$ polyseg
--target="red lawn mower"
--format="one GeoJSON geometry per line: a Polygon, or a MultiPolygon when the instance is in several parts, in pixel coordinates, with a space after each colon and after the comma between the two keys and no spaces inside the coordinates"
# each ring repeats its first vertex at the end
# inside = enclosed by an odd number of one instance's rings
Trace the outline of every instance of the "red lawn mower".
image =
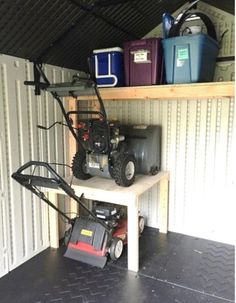
{"type": "MultiPolygon", "coordinates": [[[[123,245],[127,243],[127,219],[123,208],[118,208],[118,205],[95,201],[93,207],[92,211],[83,204],[83,197],[78,197],[73,189],[48,163],[36,161],[30,161],[18,169],[12,176],[16,181],[33,193],[64,217],[71,226],[65,233],[64,242],[67,248],[64,256],[95,266],[103,268],[105,266],[108,257],[115,262],[121,255],[123,250],[123,245]],[[74,199],[86,212],[86,216],[76,217],[72,219],[59,209],[50,201],[42,190],[42,187],[61,189],[70,197],[74,199]],[[46,175],[51,177],[44,177],[34,174],[42,167],[46,169],[46,175]],[[22,173],[28,169],[29,173],[22,173]]],[[[141,215],[139,218],[139,233],[142,234],[144,227],[144,219],[141,215]]]]}

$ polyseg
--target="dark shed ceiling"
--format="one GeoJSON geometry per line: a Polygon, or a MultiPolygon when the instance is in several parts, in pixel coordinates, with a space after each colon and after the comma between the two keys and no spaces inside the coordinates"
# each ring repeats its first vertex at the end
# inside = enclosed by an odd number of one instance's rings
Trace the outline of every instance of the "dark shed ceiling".
{"type": "MultiPolygon", "coordinates": [[[[166,0],[92,0],[88,1],[82,0],[6,0],[0,2],[0,53],[11,55],[24,58],[31,60],[41,60],[43,62],[70,68],[87,70],[87,57],[91,54],[93,49],[97,49],[118,46],[122,46],[125,41],[141,38],[160,23],[163,12],[168,12],[172,13],[189,1],[183,0],[176,0],[174,1],[166,0]]],[[[229,0],[225,1],[219,0],[203,0],[206,2],[230,13],[234,15],[234,0],[229,0]]]]}

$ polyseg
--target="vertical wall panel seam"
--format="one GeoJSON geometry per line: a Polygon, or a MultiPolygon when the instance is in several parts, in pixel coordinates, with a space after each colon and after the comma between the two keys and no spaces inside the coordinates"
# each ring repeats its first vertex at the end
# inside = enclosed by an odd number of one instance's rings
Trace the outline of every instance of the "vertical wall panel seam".
{"type": "MultiPolygon", "coordinates": [[[[27,107],[28,126],[29,132],[29,157],[31,161],[32,159],[33,152],[32,150],[33,146],[32,131],[31,123],[32,119],[31,112],[32,112],[31,103],[32,102],[31,97],[30,91],[31,89],[30,87],[26,87],[27,107]]],[[[33,193],[31,193],[31,215],[32,237],[32,250],[35,251],[35,235],[34,216],[35,218],[34,211],[34,200],[33,193]]],[[[26,80],[29,81],[30,79],[29,63],[26,60],[25,65],[25,70],[26,80]]]]}
{"type": "Polygon", "coordinates": [[[206,183],[206,179],[207,161],[209,152],[210,134],[211,119],[212,113],[212,100],[209,100],[208,98],[207,103],[206,120],[206,127],[205,144],[205,149],[203,165],[203,181],[204,191],[205,189],[206,183]]]}
{"type": "MultiPolygon", "coordinates": [[[[28,119],[29,137],[29,154],[30,160],[33,160],[33,137],[32,112],[33,111],[32,107],[31,88],[28,86],[27,88],[26,86],[27,104],[27,115],[28,119]]],[[[31,220],[32,232],[32,248],[34,252],[36,249],[36,239],[35,235],[36,231],[35,224],[35,218],[36,214],[35,213],[35,205],[36,199],[33,194],[32,192],[31,195],[31,202],[32,216],[31,220]]],[[[28,62],[25,62],[25,66],[26,80],[29,81],[30,79],[30,67],[28,62]]]]}
{"type": "Polygon", "coordinates": [[[176,226],[176,222],[178,222],[178,218],[176,216],[178,212],[176,211],[177,207],[177,181],[176,183],[178,172],[178,162],[180,146],[180,129],[181,111],[181,107],[180,102],[182,101],[177,101],[177,110],[176,129],[176,133],[175,138],[176,136],[175,154],[175,177],[173,201],[174,199],[174,222],[173,222],[176,226]]]}
{"type": "MultiPolygon", "coordinates": [[[[0,200],[0,205],[1,209],[0,213],[2,214],[2,218],[0,218],[0,222],[2,222],[1,227],[2,239],[3,259],[3,264],[2,262],[4,272],[8,272],[9,271],[8,264],[8,259],[7,242],[8,244],[7,237],[7,224],[6,219],[7,221],[7,217],[6,212],[7,214],[6,203],[7,201],[6,196],[4,193],[4,185],[3,174],[4,170],[3,163],[4,159],[3,158],[3,142],[2,135],[0,132],[0,173],[2,176],[0,175],[1,184],[0,193],[1,193],[0,200]]],[[[0,244],[1,246],[1,242],[0,244]]]]}
{"type": "Polygon", "coordinates": [[[168,169],[169,171],[169,157],[170,149],[171,133],[171,101],[168,101],[167,116],[167,129],[166,134],[167,132],[167,136],[166,143],[167,141],[166,147],[167,145],[166,150],[166,165],[164,169],[168,169]]]}
{"type": "MultiPolygon", "coordinates": [[[[41,106],[42,102],[42,96],[36,96],[36,100],[35,100],[37,104],[36,109],[36,117],[37,121],[36,125],[42,125],[42,114],[41,110],[42,110],[41,106]]],[[[43,145],[42,134],[39,130],[36,130],[37,136],[37,147],[40,162],[41,161],[43,161],[42,152],[43,145]]],[[[43,234],[42,227],[43,229],[42,222],[42,211],[41,204],[38,208],[39,214],[39,225],[40,223],[39,230],[39,237],[40,245],[44,244],[43,243],[43,234]]],[[[43,174],[43,170],[42,169],[40,170],[39,168],[41,176],[43,174]]],[[[41,201],[38,198],[38,203],[42,204],[41,203],[41,201]]]]}
{"type": "Polygon", "coordinates": [[[195,142],[194,159],[194,188],[196,184],[196,168],[196,164],[198,155],[198,151],[200,136],[200,128],[201,110],[201,104],[199,100],[197,100],[196,117],[196,123],[195,142]]]}
{"type": "MultiPolygon", "coordinates": [[[[68,164],[66,163],[65,154],[65,148],[66,148],[68,147],[64,145],[63,147],[61,152],[62,154],[62,159],[63,163],[68,164]]],[[[65,140],[65,127],[62,126],[61,138],[63,143],[64,144],[65,140]]],[[[60,75],[60,81],[63,82],[65,81],[65,71],[63,70],[61,70],[60,75]]],[[[63,170],[63,176],[65,176],[66,172],[66,168],[64,165],[63,170]]],[[[65,105],[65,98],[62,98],[62,102],[65,108],[66,108],[65,105]]],[[[63,123],[63,116],[61,111],[60,118],[61,116],[61,120],[63,123]]]]}
{"type": "MultiPolygon", "coordinates": [[[[55,129],[54,142],[54,151],[55,159],[54,157],[55,163],[58,163],[58,130],[57,126],[53,129],[55,129]]],[[[54,121],[56,121],[57,114],[57,101],[56,103],[54,98],[53,103],[53,111],[54,121]]],[[[54,68],[51,70],[52,78],[52,83],[55,83],[56,81],[56,72],[54,68]]],[[[55,167],[56,172],[59,173],[59,168],[57,164],[55,167]]]]}
{"type": "Polygon", "coordinates": [[[214,158],[214,172],[213,177],[214,175],[214,182],[216,178],[216,173],[217,162],[216,164],[217,156],[217,149],[219,145],[220,141],[220,136],[221,118],[222,105],[222,101],[221,99],[217,99],[217,103],[216,120],[216,125],[215,130],[216,128],[215,137],[215,141],[214,158]]]}
{"type": "Polygon", "coordinates": [[[154,102],[156,102],[152,100],[148,102],[150,102],[150,112],[149,110],[150,114],[150,119],[149,117],[150,121],[150,124],[153,124],[154,120],[154,102]]]}
{"type": "MultiPolygon", "coordinates": [[[[45,100],[44,98],[45,104],[45,111],[46,123],[45,127],[49,127],[50,125],[50,114],[49,109],[50,97],[46,91],[45,96],[45,100]]],[[[50,147],[52,143],[51,141],[50,143],[50,130],[47,131],[47,130],[44,131],[42,130],[39,131],[43,131],[43,133],[46,137],[46,158],[49,163],[50,163],[52,159],[51,160],[50,153],[50,147]]],[[[48,173],[49,175],[49,172],[48,173]]]]}
{"type": "MultiPolygon", "coordinates": [[[[23,142],[22,135],[23,137],[22,120],[22,114],[21,101],[20,88],[20,84],[19,80],[16,80],[15,82],[16,98],[15,102],[16,106],[16,117],[17,121],[16,122],[17,126],[17,130],[18,136],[17,135],[18,140],[17,144],[18,144],[19,157],[20,161],[19,165],[21,166],[23,163],[23,158],[22,151],[23,153],[23,148],[22,144],[23,142]]],[[[21,206],[21,216],[22,222],[21,226],[22,232],[22,241],[23,257],[25,257],[26,250],[25,247],[25,219],[24,204],[25,196],[23,193],[23,188],[24,187],[20,186],[20,193],[19,202],[21,206]]]]}
{"type": "Polygon", "coordinates": [[[229,173],[229,164],[231,164],[229,160],[231,159],[230,154],[232,142],[233,135],[233,131],[236,131],[233,129],[234,117],[234,99],[231,98],[229,104],[229,109],[228,126],[227,138],[226,155],[226,181],[227,181],[229,173]]]}
{"type": "Polygon", "coordinates": [[[5,220],[3,213],[4,215],[3,202],[4,198],[3,191],[4,186],[3,183],[3,178],[1,178],[1,176],[3,173],[3,167],[2,162],[3,158],[2,147],[2,137],[0,133],[0,191],[1,197],[0,195],[1,207],[2,221],[2,226],[1,230],[3,242],[3,249],[7,248],[6,247],[6,244],[5,229],[4,219],[5,220]]]}
{"type": "Polygon", "coordinates": [[[184,178],[183,195],[183,221],[185,225],[186,215],[186,197],[187,175],[187,158],[189,151],[188,153],[189,147],[189,113],[189,100],[187,100],[187,105],[186,118],[186,122],[185,139],[185,151],[184,168],[184,178]]]}
{"type": "MultiPolygon", "coordinates": [[[[0,186],[1,198],[0,196],[2,211],[1,210],[2,216],[2,237],[3,243],[2,241],[3,249],[4,253],[6,254],[4,260],[4,267],[7,272],[9,270],[8,266],[7,253],[7,245],[8,241],[7,236],[7,221],[6,223],[7,217],[7,195],[5,191],[5,187],[4,185],[5,183],[3,174],[6,168],[6,162],[5,165],[3,164],[6,156],[3,159],[3,137],[6,138],[6,131],[4,125],[3,128],[0,133],[0,182],[1,182],[0,186]]],[[[4,100],[3,103],[3,110],[1,116],[2,114],[3,124],[5,120],[4,112],[5,114],[4,105],[4,100]]],[[[0,65],[0,71],[2,80],[3,78],[2,69],[2,65],[0,65]]],[[[3,92],[4,90],[4,86],[3,88],[4,81],[2,81],[1,85],[2,87],[3,92]]],[[[3,100],[4,98],[4,94],[2,94],[3,96],[3,100]]],[[[7,148],[6,145],[5,143],[5,148],[7,148]]]]}
{"type": "Polygon", "coordinates": [[[12,203],[11,205],[12,198],[10,188],[10,161],[9,157],[10,153],[10,148],[9,127],[9,120],[8,113],[9,111],[7,103],[9,101],[7,89],[7,69],[6,64],[2,64],[2,78],[4,82],[3,86],[2,84],[3,90],[3,97],[4,117],[4,123],[6,126],[6,136],[5,140],[6,144],[6,152],[7,172],[7,193],[8,201],[9,221],[9,230],[10,240],[9,242],[10,246],[8,252],[10,256],[11,265],[12,264],[14,263],[15,255],[15,251],[13,241],[13,232],[12,225],[13,227],[12,216],[12,203]]]}
{"type": "MultiPolygon", "coordinates": [[[[69,143],[68,136],[68,131],[67,127],[64,127],[63,130],[63,141],[64,145],[63,152],[63,160],[65,164],[70,165],[72,164],[70,163],[68,163],[68,152],[69,148],[68,143],[69,143]]],[[[63,102],[63,104],[67,112],[68,108],[68,102],[64,97],[63,102]]],[[[64,166],[64,176],[68,175],[68,167],[64,166]]],[[[63,114],[62,113],[61,118],[63,122],[64,120],[63,114]]]]}
{"type": "MultiPolygon", "coordinates": [[[[46,122],[45,126],[48,127],[48,123],[49,119],[47,104],[49,100],[48,99],[48,93],[44,93],[44,115],[46,122]]],[[[48,145],[49,147],[48,140],[48,131],[46,131],[40,130],[43,131],[43,135],[45,136],[45,161],[48,162],[49,162],[49,156],[48,145]]]]}

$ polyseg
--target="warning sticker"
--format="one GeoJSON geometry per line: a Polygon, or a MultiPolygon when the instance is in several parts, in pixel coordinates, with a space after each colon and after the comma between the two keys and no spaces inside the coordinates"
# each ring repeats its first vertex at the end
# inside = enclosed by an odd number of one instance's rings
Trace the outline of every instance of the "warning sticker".
{"type": "Polygon", "coordinates": [[[92,237],[93,233],[93,231],[85,229],[82,229],[81,231],[81,235],[88,236],[88,237],[92,237]]]}
{"type": "Polygon", "coordinates": [[[177,58],[179,60],[185,60],[189,59],[188,48],[184,48],[182,49],[178,49],[177,58]]]}

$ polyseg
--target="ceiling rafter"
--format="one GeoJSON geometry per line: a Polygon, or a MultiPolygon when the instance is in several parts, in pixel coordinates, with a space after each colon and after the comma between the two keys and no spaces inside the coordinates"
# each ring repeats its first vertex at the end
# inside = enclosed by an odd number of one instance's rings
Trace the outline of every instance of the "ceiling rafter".
{"type": "Polygon", "coordinates": [[[113,27],[122,32],[128,36],[133,39],[138,39],[141,37],[137,37],[137,35],[133,32],[128,31],[128,30],[121,26],[116,22],[110,18],[106,16],[100,12],[97,11],[96,5],[88,5],[84,4],[84,2],[80,0],[68,0],[72,3],[81,9],[87,12],[97,18],[103,21],[113,27]]]}
{"type": "Polygon", "coordinates": [[[82,23],[83,19],[84,21],[85,19],[88,14],[86,11],[79,19],[75,22],[63,33],[54,41],[44,50],[41,53],[35,61],[42,61],[45,56],[47,56],[50,51],[56,46],[62,42],[65,38],[67,36],[74,30],[76,29],[78,25],[82,23]]]}

